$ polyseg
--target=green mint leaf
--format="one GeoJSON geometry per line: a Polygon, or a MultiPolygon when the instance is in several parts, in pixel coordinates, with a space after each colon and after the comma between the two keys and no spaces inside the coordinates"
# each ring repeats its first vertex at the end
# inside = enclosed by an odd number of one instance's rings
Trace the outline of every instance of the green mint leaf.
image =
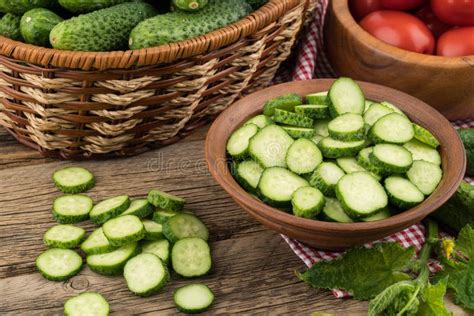
{"type": "Polygon", "coordinates": [[[355,299],[362,300],[366,300],[374,297],[389,286],[397,282],[411,279],[411,277],[402,271],[406,269],[410,261],[414,254],[414,248],[405,249],[397,243],[378,243],[372,248],[358,247],[348,250],[341,258],[330,261],[321,261],[317,263],[305,272],[297,275],[299,278],[313,287],[318,288],[331,289],[336,288],[343,289],[352,293],[355,299]]]}
{"type": "Polygon", "coordinates": [[[418,316],[449,316],[453,314],[446,308],[444,302],[444,298],[446,291],[448,280],[447,278],[443,278],[436,284],[432,286],[429,282],[422,293],[422,301],[418,309],[418,316]]]}
{"type": "Polygon", "coordinates": [[[406,291],[411,292],[415,292],[415,286],[413,281],[402,281],[391,285],[378,294],[375,298],[370,301],[368,311],[368,316],[375,316],[381,314],[388,309],[390,305],[394,304],[395,300],[397,300],[401,293],[406,291]]]}

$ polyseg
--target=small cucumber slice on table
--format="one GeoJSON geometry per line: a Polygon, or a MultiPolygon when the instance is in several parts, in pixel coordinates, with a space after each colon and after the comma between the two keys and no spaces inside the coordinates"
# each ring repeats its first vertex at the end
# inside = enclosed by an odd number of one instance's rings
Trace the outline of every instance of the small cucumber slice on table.
{"type": "Polygon", "coordinates": [[[375,124],[380,118],[386,115],[394,112],[393,110],[379,103],[372,103],[369,109],[365,112],[363,116],[365,123],[371,126],[375,124]]]}
{"type": "Polygon", "coordinates": [[[86,260],[88,265],[91,270],[99,274],[104,275],[117,275],[121,274],[126,263],[129,259],[136,255],[140,252],[140,248],[138,243],[134,242],[121,247],[109,253],[97,254],[87,256],[86,260]]]}
{"type": "Polygon", "coordinates": [[[238,129],[232,133],[227,142],[226,149],[229,155],[230,155],[235,159],[240,159],[245,158],[248,154],[249,144],[249,140],[257,133],[259,129],[257,125],[253,124],[246,124],[238,129]]]}
{"type": "Polygon", "coordinates": [[[144,238],[146,234],[146,231],[142,222],[139,218],[133,215],[128,215],[115,218],[108,221],[102,226],[104,234],[107,238],[112,246],[120,246],[140,240],[144,238]]]}
{"type": "Polygon", "coordinates": [[[77,274],[81,270],[83,261],[80,255],[74,251],[69,249],[52,248],[47,250],[38,256],[36,260],[36,266],[40,273],[47,279],[53,281],[61,281],[66,280],[77,274]]]}
{"type": "Polygon", "coordinates": [[[59,197],[54,200],[53,207],[53,216],[58,223],[67,224],[76,223],[88,219],[90,211],[93,209],[93,201],[90,197],[83,195],[65,195],[59,197]]]}
{"type": "Polygon", "coordinates": [[[318,188],[324,195],[334,196],[335,192],[334,190],[336,185],[340,179],[345,174],[344,171],[335,164],[331,162],[324,162],[320,164],[311,177],[310,182],[311,186],[318,188]]]}
{"type": "Polygon", "coordinates": [[[328,125],[330,121],[331,120],[328,119],[324,120],[319,120],[314,123],[314,128],[316,132],[316,134],[326,137],[328,137],[329,136],[328,125]]]}
{"type": "Polygon", "coordinates": [[[365,133],[365,123],[361,115],[348,113],[338,116],[328,123],[328,129],[330,137],[334,139],[345,141],[355,141],[364,139],[365,133]]]}
{"type": "Polygon", "coordinates": [[[367,217],[361,218],[360,220],[364,222],[369,222],[381,220],[385,219],[390,217],[391,215],[389,208],[388,207],[383,209],[374,215],[367,217]]]}
{"type": "Polygon", "coordinates": [[[263,112],[267,117],[271,117],[274,113],[276,109],[280,109],[288,111],[294,111],[294,106],[302,104],[302,100],[300,96],[296,94],[291,93],[286,95],[280,96],[267,101],[264,106],[263,112]]]}
{"type": "Polygon", "coordinates": [[[147,241],[143,243],[142,248],[142,252],[145,253],[151,253],[159,257],[165,264],[169,264],[170,248],[170,243],[167,239],[163,239],[161,240],[151,241],[147,241]]]}
{"type": "Polygon", "coordinates": [[[360,218],[373,215],[388,205],[388,197],[382,185],[367,172],[356,172],[343,176],[336,185],[336,193],[337,197],[344,209],[351,217],[360,218]]]}
{"type": "Polygon", "coordinates": [[[338,200],[334,198],[326,197],[325,200],[325,205],[322,211],[321,215],[321,219],[326,221],[344,223],[350,223],[354,222],[352,218],[347,215],[342,206],[338,200]]]}
{"type": "Polygon", "coordinates": [[[290,146],[294,141],[282,128],[276,125],[270,125],[261,130],[250,140],[249,151],[251,157],[259,163],[262,167],[267,168],[277,166],[286,167],[286,161],[285,159],[287,151],[290,146]]]}
{"type": "Polygon", "coordinates": [[[160,224],[154,221],[147,219],[143,219],[142,222],[146,231],[144,239],[149,240],[159,240],[164,238],[162,224],[160,224]]]}
{"type": "Polygon", "coordinates": [[[292,194],[300,187],[309,186],[309,184],[305,179],[286,169],[278,167],[272,167],[264,170],[258,185],[259,193],[262,200],[270,205],[278,207],[286,207],[291,205],[292,194]]]}
{"type": "Polygon", "coordinates": [[[402,146],[407,149],[412,154],[413,160],[423,160],[434,164],[441,165],[441,156],[437,150],[421,142],[416,139],[414,139],[402,146]]]}
{"type": "Polygon", "coordinates": [[[160,209],[156,211],[153,214],[152,220],[158,223],[162,224],[165,222],[170,218],[180,213],[176,211],[164,210],[160,209]]]}
{"type": "Polygon", "coordinates": [[[102,227],[100,227],[92,232],[81,245],[81,250],[85,252],[87,255],[100,254],[104,253],[111,252],[117,249],[118,247],[112,246],[104,234],[102,227]]]}
{"type": "Polygon", "coordinates": [[[402,144],[407,142],[414,138],[414,130],[413,125],[407,117],[401,114],[396,113],[392,113],[384,116],[379,119],[375,123],[369,131],[369,135],[372,140],[376,143],[385,143],[402,144]]]}
{"type": "Polygon", "coordinates": [[[312,128],[314,124],[314,121],[310,118],[296,113],[278,109],[276,109],[272,118],[274,121],[280,123],[292,126],[308,128],[312,128]]]}
{"type": "Polygon", "coordinates": [[[308,104],[295,106],[295,113],[314,119],[324,119],[329,117],[329,111],[328,106],[323,103],[319,104],[308,104]]]}
{"type": "Polygon", "coordinates": [[[74,248],[80,244],[83,239],[85,235],[85,231],[83,228],[77,227],[70,225],[55,225],[47,230],[43,237],[44,244],[49,247],[56,248],[60,248],[67,249],[74,248]]]}
{"type": "Polygon", "coordinates": [[[289,148],[286,157],[286,162],[289,169],[293,172],[297,174],[305,174],[313,172],[321,163],[323,159],[321,152],[318,147],[313,141],[303,138],[302,138],[295,141],[289,148]]]}
{"type": "Polygon", "coordinates": [[[238,182],[248,191],[256,193],[257,189],[258,183],[263,172],[263,168],[259,164],[252,160],[247,160],[237,164],[236,171],[235,175],[238,182]]]}
{"type": "Polygon", "coordinates": [[[377,166],[371,161],[370,156],[371,155],[373,151],[373,147],[369,147],[362,149],[358,154],[357,158],[357,162],[368,171],[374,174],[378,177],[380,177],[386,173],[383,169],[377,166]]]}
{"type": "Polygon", "coordinates": [[[292,198],[293,214],[299,217],[308,218],[314,218],[320,213],[323,208],[325,204],[325,199],[321,191],[315,188],[311,187],[301,187],[292,194],[292,198]]]}
{"type": "Polygon", "coordinates": [[[372,154],[370,156],[371,161],[376,165],[383,169],[387,173],[404,173],[408,171],[411,167],[413,162],[412,156],[410,152],[402,146],[390,144],[379,144],[374,146],[372,154]]]}
{"type": "Polygon", "coordinates": [[[438,140],[427,130],[424,128],[416,124],[414,124],[414,129],[415,135],[414,137],[421,142],[431,147],[436,149],[440,144],[438,140]]]}
{"type": "Polygon", "coordinates": [[[259,129],[261,129],[269,125],[273,124],[273,121],[268,117],[263,114],[260,114],[250,119],[244,123],[244,126],[249,124],[253,124],[257,126],[258,126],[259,129]]]}
{"type": "Polygon", "coordinates": [[[55,171],[53,175],[53,180],[58,189],[65,193],[70,194],[75,194],[79,193],[84,192],[92,188],[95,184],[95,180],[94,176],[91,172],[84,168],[78,167],[67,167],[62,169],[55,171]]]}
{"type": "Polygon", "coordinates": [[[394,205],[402,209],[407,209],[416,206],[424,200],[424,194],[412,183],[408,180],[404,178],[397,176],[392,176],[385,179],[384,183],[386,191],[388,195],[390,202],[394,205]]]}
{"type": "Polygon", "coordinates": [[[442,170],[439,165],[428,162],[421,160],[414,162],[410,170],[408,170],[407,175],[408,178],[423,194],[427,195],[431,194],[435,190],[442,178],[442,170]]]}
{"type": "Polygon", "coordinates": [[[206,241],[200,238],[185,238],[177,241],[174,245],[171,252],[171,258],[173,270],[178,274],[184,277],[196,277],[204,275],[210,271],[212,264],[212,260],[209,246],[206,241]]]}
{"type": "Polygon", "coordinates": [[[183,312],[191,314],[200,313],[206,311],[212,304],[214,300],[214,294],[209,287],[203,284],[188,284],[190,285],[182,286],[175,290],[173,297],[173,299],[178,309],[183,312]]]}
{"type": "Polygon", "coordinates": [[[129,197],[126,195],[122,195],[104,200],[94,206],[89,215],[92,221],[97,224],[102,224],[111,219],[118,216],[126,210],[127,210],[131,203],[129,197]]]}
{"type": "Polygon", "coordinates": [[[143,253],[134,257],[127,262],[124,268],[124,277],[130,291],[139,296],[149,296],[156,293],[164,287],[169,280],[169,274],[166,267],[159,257],[150,253],[143,253]]]}
{"type": "Polygon", "coordinates": [[[363,114],[365,107],[365,97],[361,89],[357,83],[353,80],[346,77],[342,77],[336,80],[335,80],[330,89],[328,95],[329,110],[332,117],[335,117],[346,113],[363,114]]]}
{"type": "Polygon", "coordinates": [[[319,92],[306,95],[305,97],[306,103],[311,104],[326,104],[326,102],[328,91],[322,91],[324,92],[319,92]]]}
{"type": "Polygon", "coordinates": [[[160,191],[155,189],[156,190],[151,190],[148,194],[148,201],[156,207],[172,211],[181,211],[183,208],[185,203],[185,199],[165,192],[160,191]]]}
{"type": "Polygon", "coordinates": [[[324,157],[329,158],[333,158],[350,157],[354,156],[368,144],[365,140],[349,141],[342,141],[334,139],[330,137],[326,137],[317,144],[322,153],[324,157]]]}
{"type": "Polygon", "coordinates": [[[98,293],[94,292],[84,292],[77,296],[71,298],[66,301],[64,305],[64,315],[67,316],[108,316],[110,311],[109,305],[103,296],[98,293]]]}
{"type": "Polygon", "coordinates": [[[196,216],[190,214],[182,213],[172,217],[167,221],[163,225],[163,233],[168,240],[173,243],[183,238],[192,237],[197,237],[207,241],[209,235],[207,228],[196,216]]]}
{"type": "Polygon", "coordinates": [[[129,206],[124,212],[120,214],[121,216],[128,215],[134,215],[140,218],[144,218],[152,214],[154,210],[154,207],[149,203],[147,199],[134,199],[136,200],[132,200],[129,206]]]}
{"type": "Polygon", "coordinates": [[[316,133],[316,131],[312,128],[307,128],[288,126],[281,126],[291,137],[295,139],[304,138],[313,138],[316,133]]]}

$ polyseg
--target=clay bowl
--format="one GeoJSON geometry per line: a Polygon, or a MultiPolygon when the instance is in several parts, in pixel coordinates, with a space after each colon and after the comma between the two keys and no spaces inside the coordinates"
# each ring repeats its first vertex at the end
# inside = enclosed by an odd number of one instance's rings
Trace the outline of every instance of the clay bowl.
{"type": "Polygon", "coordinates": [[[400,49],[382,42],[363,30],[353,18],[348,8],[348,0],[331,1],[325,31],[325,44],[330,62],[339,74],[356,79],[375,83],[387,86],[403,91],[420,99],[434,107],[450,120],[474,118],[474,56],[458,57],[444,57],[420,54],[400,49]]]}
{"type": "Polygon", "coordinates": [[[466,166],[465,152],[461,141],[453,127],[441,114],[425,103],[400,91],[370,83],[359,82],[367,98],[371,100],[391,102],[403,110],[412,120],[431,131],[441,143],[442,165],[444,176],[436,191],[420,205],[404,212],[381,221],[343,224],[300,218],[273,208],[254,198],[242,188],[233,178],[227,164],[225,146],[230,135],[248,119],[262,112],[263,104],[267,99],[293,92],[303,96],[310,93],[328,90],[334,79],[321,79],[308,81],[298,81],[277,85],[252,94],[236,102],[219,116],[212,125],[207,135],[205,149],[205,153],[208,167],[212,176],[233,199],[249,214],[264,225],[273,230],[304,242],[320,249],[339,250],[355,245],[379,239],[387,236],[410,226],[420,221],[447,201],[455,192],[463,177],[466,166]]]}

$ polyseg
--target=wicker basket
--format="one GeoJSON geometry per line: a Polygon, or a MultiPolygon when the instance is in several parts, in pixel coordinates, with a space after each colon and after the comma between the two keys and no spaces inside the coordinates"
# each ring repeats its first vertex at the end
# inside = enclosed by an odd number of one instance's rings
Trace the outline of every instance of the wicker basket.
{"type": "Polygon", "coordinates": [[[62,51],[32,46],[0,37],[0,123],[20,142],[36,149],[46,156],[68,159],[80,159],[108,155],[128,156],[173,143],[207,122],[242,95],[269,85],[280,65],[289,55],[304,21],[315,8],[317,0],[270,0],[268,4],[236,23],[203,36],[179,43],[141,50],[97,53],[62,51]]]}

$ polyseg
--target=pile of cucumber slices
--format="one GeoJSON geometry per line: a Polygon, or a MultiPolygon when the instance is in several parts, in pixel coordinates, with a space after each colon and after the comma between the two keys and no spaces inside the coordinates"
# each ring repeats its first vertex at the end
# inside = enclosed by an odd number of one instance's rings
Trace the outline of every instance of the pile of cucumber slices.
{"type": "MultiPolygon", "coordinates": [[[[86,256],[87,266],[96,273],[107,276],[122,275],[130,291],[139,296],[148,296],[156,293],[164,287],[170,279],[169,266],[179,275],[186,278],[192,278],[205,275],[210,271],[212,263],[211,251],[207,242],[209,234],[205,225],[193,214],[184,210],[185,199],[157,190],[149,191],[147,198],[131,200],[126,194],[109,198],[95,204],[91,198],[81,193],[90,189],[95,185],[95,176],[89,171],[80,167],[68,167],[54,172],[53,180],[56,185],[65,195],[56,198],[53,204],[53,216],[59,224],[48,229],[43,236],[44,244],[50,248],[36,258],[36,267],[45,278],[52,281],[64,281],[78,274],[83,266],[83,257],[74,249],[79,247],[86,256]],[[88,236],[83,228],[71,225],[88,219],[100,226],[88,236]]],[[[174,300],[178,308],[183,312],[194,313],[205,311],[214,301],[214,293],[204,284],[190,284],[177,289],[174,294],[174,300]]],[[[68,300],[64,306],[64,315],[109,315],[109,306],[107,302],[98,292],[86,292],[68,300]]]]}
{"type": "Polygon", "coordinates": [[[303,100],[299,95],[291,93],[267,101],[264,106],[263,113],[248,120],[229,137],[226,147],[230,160],[230,168],[234,176],[244,189],[267,204],[300,217],[344,223],[381,220],[419,204],[434,191],[442,178],[441,159],[438,149],[440,143],[428,130],[412,122],[401,110],[391,103],[366,100],[363,91],[356,82],[349,78],[341,77],[334,82],[329,90],[308,95],[303,100]]]}

